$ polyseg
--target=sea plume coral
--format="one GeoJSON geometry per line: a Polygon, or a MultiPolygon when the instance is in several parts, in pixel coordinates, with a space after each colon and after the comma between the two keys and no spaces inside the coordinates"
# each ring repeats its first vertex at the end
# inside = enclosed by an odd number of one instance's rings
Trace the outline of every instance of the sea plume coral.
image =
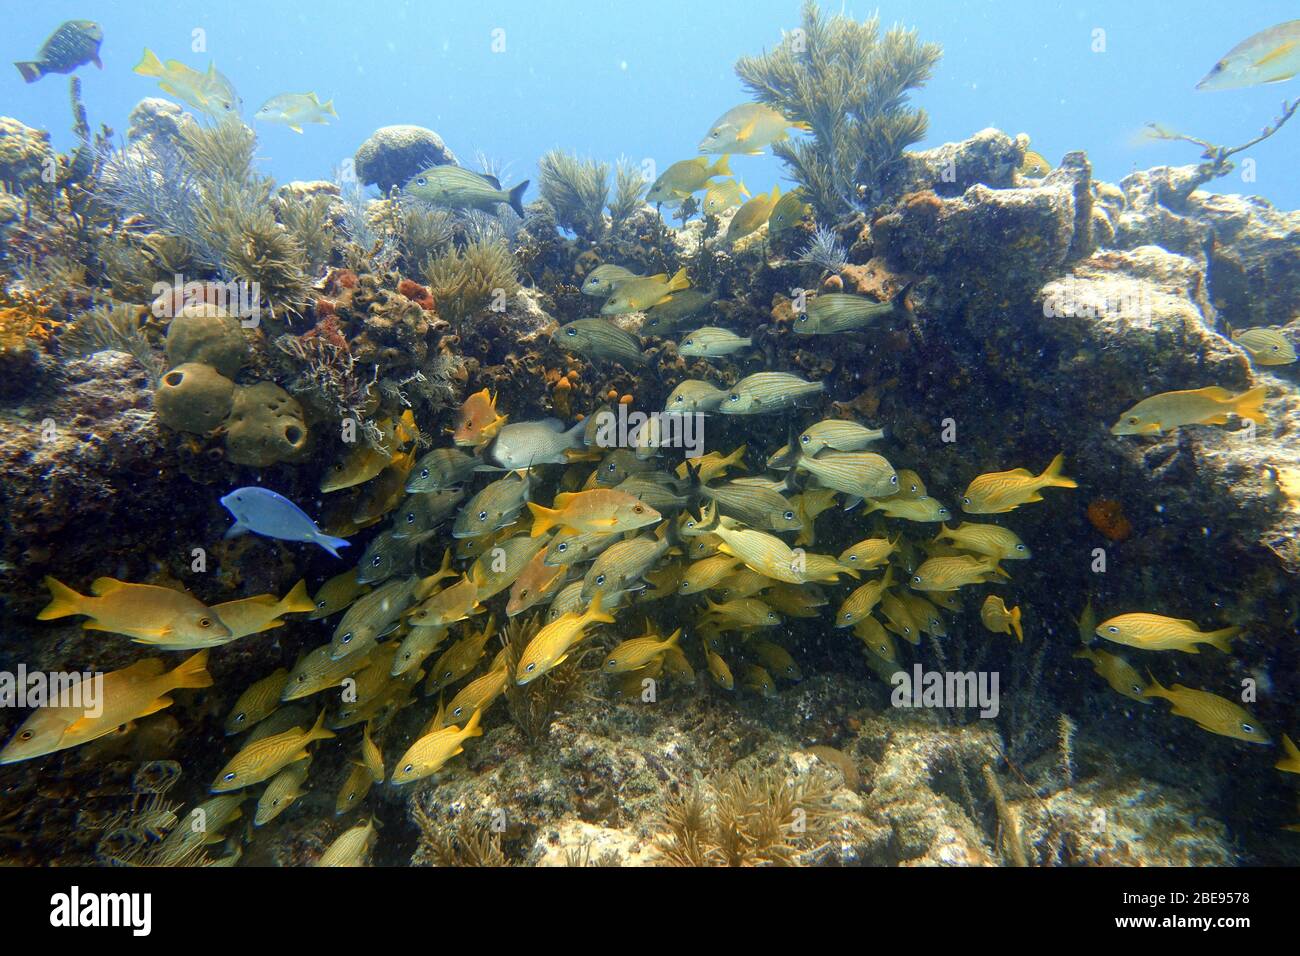
{"type": "Polygon", "coordinates": [[[543,155],[539,161],[539,185],[542,197],[553,209],[558,224],[578,236],[593,241],[599,238],[605,230],[604,209],[609,193],[609,167],[607,163],[582,159],[571,153],[554,150],[543,155]]]}
{"type": "Polygon", "coordinates": [[[734,67],[742,82],[760,101],[777,109],[792,122],[807,123],[813,139],[775,144],[773,149],[791,168],[791,176],[805,188],[819,216],[830,220],[856,208],[869,208],[887,195],[889,175],[906,147],[924,138],[928,123],[925,111],[908,107],[908,92],[925,84],[942,54],[940,45],[920,42],[915,32],[894,26],[881,37],[878,15],[860,23],[842,14],[824,18],[814,0],[805,0],[800,29],[791,33],[776,50],[741,58],[734,67]]]}

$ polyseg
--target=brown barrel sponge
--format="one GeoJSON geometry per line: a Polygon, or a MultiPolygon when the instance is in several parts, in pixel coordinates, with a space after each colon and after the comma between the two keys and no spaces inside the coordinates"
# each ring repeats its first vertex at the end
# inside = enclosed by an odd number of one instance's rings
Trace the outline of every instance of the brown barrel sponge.
{"type": "Polygon", "coordinates": [[[263,467],[294,458],[306,450],[308,439],[308,430],[301,405],[290,395],[274,383],[263,381],[250,386],[236,388],[227,424],[226,442],[229,460],[237,464],[263,467]]]}
{"type": "Polygon", "coordinates": [[[198,363],[187,363],[169,370],[160,378],[154,397],[154,408],[159,421],[177,431],[205,434],[219,427],[231,410],[235,388],[234,383],[209,365],[198,363]]]}
{"type": "Polygon", "coordinates": [[[232,380],[246,361],[248,346],[239,320],[215,305],[199,303],[184,307],[170,323],[166,340],[166,352],[168,361],[173,367],[187,363],[200,362],[211,366],[232,380]]]}

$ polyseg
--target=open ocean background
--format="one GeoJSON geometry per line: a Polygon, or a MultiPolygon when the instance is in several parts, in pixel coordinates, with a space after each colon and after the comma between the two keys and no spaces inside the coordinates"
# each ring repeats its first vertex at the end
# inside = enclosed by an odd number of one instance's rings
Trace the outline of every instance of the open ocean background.
{"type": "MultiPolygon", "coordinates": [[[[602,159],[653,159],[658,170],[691,155],[714,119],[747,98],[731,67],[737,57],[773,46],[798,22],[798,0],[761,0],[706,4],[669,0],[649,4],[565,0],[462,3],[443,0],[229,0],[174,0],[168,3],[4,0],[0,52],[9,61],[32,58],[48,34],[66,18],[97,19],[104,27],[103,72],[91,66],[79,70],[92,127],[104,122],[124,136],[129,111],[143,96],[162,95],[151,80],[131,72],[145,47],[203,70],[211,59],[237,86],[246,120],[272,94],[313,91],[336,104],[338,123],[297,134],[284,127],[258,124],[264,168],[278,180],[327,178],[376,127],[404,122],[433,128],[467,166],[481,154],[506,165],[507,179],[536,178],[536,159],[557,146],[602,159]],[[195,29],[205,32],[206,53],[191,52],[195,29]]],[[[1283,97],[1300,95],[1300,81],[1236,91],[1198,93],[1193,86],[1231,46],[1255,32],[1298,15],[1294,1],[1158,3],[1108,2],[1055,4],[1022,0],[928,0],[924,3],[880,2],[883,24],[901,21],[945,48],[937,73],[916,99],[931,115],[926,146],[962,139],[987,126],[1030,134],[1033,146],[1055,165],[1068,150],[1086,149],[1099,179],[1116,182],[1133,169],[1196,161],[1194,145],[1143,140],[1142,127],[1151,120],[1216,143],[1237,144],[1254,136],[1277,115],[1283,97]],[[1093,52],[1095,30],[1104,30],[1105,52],[1093,52]]],[[[51,131],[57,149],[73,146],[66,79],[56,75],[27,86],[12,66],[4,71],[0,112],[51,131]]],[[[1289,129],[1247,154],[1255,159],[1255,182],[1242,182],[1240,169],[1214,190],[1260,194],[1285,209],[1300,206],[1297,130],[1289,129]]],[[[780,164],[770,157],[738,157],[733,167],[754,193],[784,180],[780,164]]],[[[871,14],[877,4],[852,2],[843,8],[859,19],[871,14]]]]}

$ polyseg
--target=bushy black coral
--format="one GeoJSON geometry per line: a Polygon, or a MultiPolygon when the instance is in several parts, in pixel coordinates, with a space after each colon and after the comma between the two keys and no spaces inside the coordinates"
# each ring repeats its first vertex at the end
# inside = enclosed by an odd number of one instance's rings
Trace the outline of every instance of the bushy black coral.
{"type": "Polygon", "coordinates": [[[791,33],[778,48],[761,55],[741,58],[734,68],[746,87],[761,101],[780,111],[789,121],[808,124],[812,139],[774,144],[774,150],[791,168],[791,174],[806,190],[820,218],[833,219],[855,208],[868,208],[889,195],[889,178],[904,149],[924,138],[928,123],[925,111],[908,106],[908,93],[926,83],[942,53],[940,45],[920,42],[915,32],[894,26],[881,37],[878,15],[860,23],[845,15],[824,17],[813,0],[807,0],[803,9],[801,29],[791,33]]]}

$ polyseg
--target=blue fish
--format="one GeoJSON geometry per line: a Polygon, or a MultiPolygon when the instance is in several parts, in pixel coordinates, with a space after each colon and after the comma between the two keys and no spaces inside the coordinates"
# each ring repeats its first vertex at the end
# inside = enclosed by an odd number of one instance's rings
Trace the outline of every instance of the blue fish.
{"type": "Polygon", "coordinates": [[[275,539],[318,544],[336,558],[340,557],[336,549],[350,544],[347,540],[326,535],[317,526],[313,520],[292,502],[274,491],[254,486],[237,488],[219,500],[235,519],[235,523],[224,535],[229,538],[249,532],[275,539]]]}

